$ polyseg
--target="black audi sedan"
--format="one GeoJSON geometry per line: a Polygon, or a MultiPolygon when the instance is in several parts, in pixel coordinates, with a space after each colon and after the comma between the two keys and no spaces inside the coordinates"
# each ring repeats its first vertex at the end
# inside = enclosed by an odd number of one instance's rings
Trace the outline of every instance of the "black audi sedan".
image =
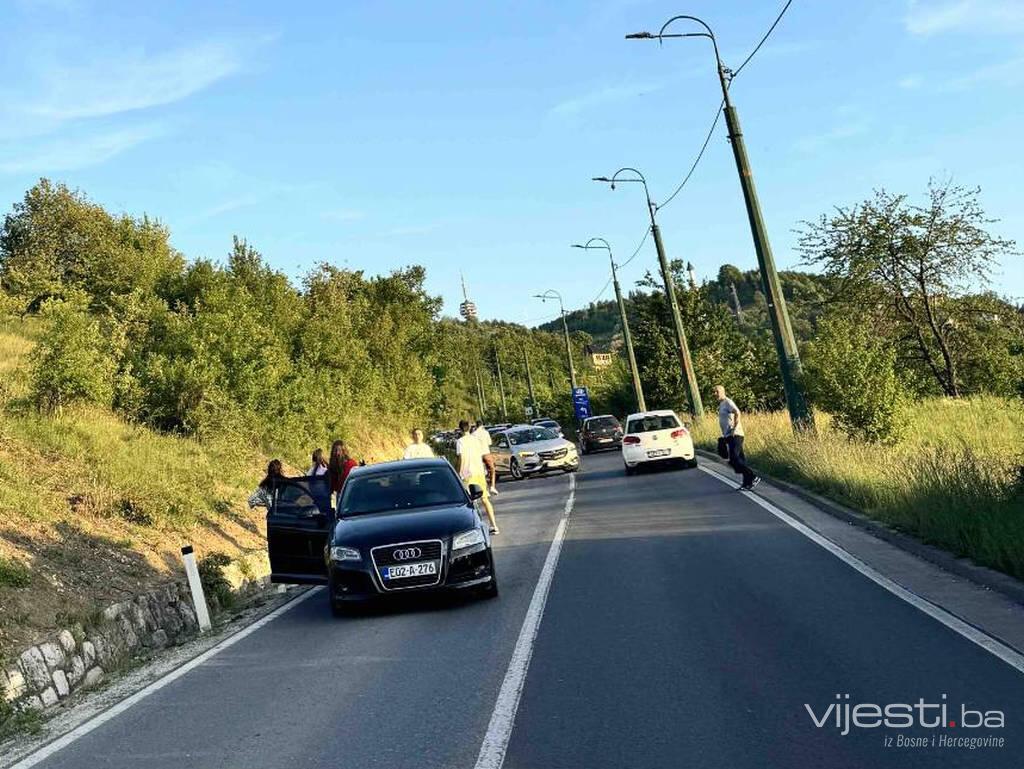
{"type": "Polygon", "coordinates": [[[397,461],[356,468],[348,475],[337,511],[331,511],[329,490],[322,477],[282,479],[277,485],[268,518],[268,546],[273,582],[327,584],[331,609],[338,615],[352,603],[386,598],[390,595],[442,590],[473,590],[488,598],[498,594],[489,529],[484,525],[475,504],[483,490],[474,488],[468,493],[450,464],[442,458],[397,461]]]}

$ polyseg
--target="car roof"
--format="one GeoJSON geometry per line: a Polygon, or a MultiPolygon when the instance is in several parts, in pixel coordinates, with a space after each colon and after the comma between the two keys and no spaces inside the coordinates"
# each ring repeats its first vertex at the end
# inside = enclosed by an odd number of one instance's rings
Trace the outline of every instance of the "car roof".
{"type": "Polygon", "coordinates": [[[627,419],[641,418],[651,416],[676,416],[678,419],[678,414],[670,409],[663,409],[659,410],[653,410],[642,412],[633,413],[628,415],[627,419]]]}
{"type": "Polygon", "coordinates": [[[440,457],[406,459],[370,464],[353,468],[349,474],[349,478],[392,471],[401,471],[413,469],[435,469],[439,467],[451,467],[447,459],[440,457]]]}
{"type": "Polygon", "coordinates": [[[605,414],[601,415],[594,415],[586,418],[584,421],[589,421],[599,419],[605,419],[609,418],[618,420],[616,419],[618,418],[611,414],[605,414]]]}

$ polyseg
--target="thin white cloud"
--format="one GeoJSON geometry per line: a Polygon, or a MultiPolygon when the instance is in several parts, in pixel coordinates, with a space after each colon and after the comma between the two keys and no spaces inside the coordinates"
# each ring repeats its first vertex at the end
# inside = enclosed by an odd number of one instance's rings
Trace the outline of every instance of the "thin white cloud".
{"type": "Polygon", "coordinates": [[[905,22],[906,30],[916,36],[928,36],[950,32],[970,32],[988,34],[1014,34],[1024,31],[1024,4],[1019,0],[910,0],[905,22]]]}
{"type": "Polygon", "coordinates": [[[914,90],[919,88],[923,85],[924,81],[922,77],[918,75],[909,75],[902,78],[898,81],[898,85],[901,89],[908,90],[914,90]]]}
{"type": "Polygon", "coordinates": [[[1015,87],[1024,84],[1024,56],[1016,56],[1007,60],[984,66],[953,79],[947,85],[948,90],[963,90],[977,86],[990,85],[995,85],[1005,88],[1015,87]]]}
{"type": "Polygon", "coordinates": [[[648,84],[629,84],[607,87],[595,90],[578,97],[568,99],[556,105],[550,109],[549,114],[560,117],[570,117],[598,107],[605,106],[631,98],[658,91],[664,88],[662,84],[646,83],[648,84]]]}
{"type": "Polygon", "coordinates": [[[61,138],[37,142],[30,146],[8,147],[0,151],[0,173],[8,174],[25,173],[46,173],[75,170],[102,163],[160,134],[163,129],[157,125],[148,125],[117,130],[74,138],[61,138]]]}
{"type": "Polygon", "coordinates": [[[223,42],[207,42],[201,44],[153,55],[138,50],[115,56],[98,58],[88,62],[50,67],[44,72],[40,98],[27,104],[23,111],[36,116],[61,121],[111,115],[173,103],[192,95],[237,72],[241,67],[241,57],[236,45],[223,42]]]}

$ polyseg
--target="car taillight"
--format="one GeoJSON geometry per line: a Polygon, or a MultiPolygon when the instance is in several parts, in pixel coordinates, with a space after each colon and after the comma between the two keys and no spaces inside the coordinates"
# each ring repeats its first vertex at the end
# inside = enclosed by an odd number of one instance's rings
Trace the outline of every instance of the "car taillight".
{"type": "Polygon", "coordinates": [[[622,440],[624,444],[638,444],[641,442],[639,437],[631,435],[626,437],[622,440]]]}
{"type": "Polygon", "coordinates": [[[675,430],[670,434],[673,439],[677,439],[689,435],[687,428],[680,428],[675,430]]]}

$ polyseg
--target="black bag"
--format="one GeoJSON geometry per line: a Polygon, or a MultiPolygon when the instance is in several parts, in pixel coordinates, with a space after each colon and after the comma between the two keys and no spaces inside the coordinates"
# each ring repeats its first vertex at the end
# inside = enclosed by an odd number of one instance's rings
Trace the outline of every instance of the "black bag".
{"type": "Polygon", "coordinates": [[[718,437],[717,452],[720,457],[724,459],[729,459],[729,454],[728,439],[725,437],[718,437]]]}

